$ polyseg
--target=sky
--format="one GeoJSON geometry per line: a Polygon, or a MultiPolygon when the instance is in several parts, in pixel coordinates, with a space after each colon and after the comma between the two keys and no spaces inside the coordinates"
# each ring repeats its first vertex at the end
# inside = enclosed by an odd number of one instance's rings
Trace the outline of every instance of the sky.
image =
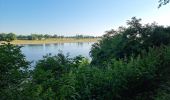
{"type": "Polygon", "coordinates": [[[52,34],[65,35],[67,36],[79,34],[86,35],[100,36],[104,34],[106,30],[115,29],[121,26],[125,26],[127,20],[129,20],[134,16],[142,19],[142,23],[150,23],[154,21],[160,25],[164,25],[166,26],[170,24],[170,3],[158,9],[158,0],[0,0],[0,33],[4,32],[7,33],[11,32],[24,35],[35,33],[40,34],[52,34]]]}

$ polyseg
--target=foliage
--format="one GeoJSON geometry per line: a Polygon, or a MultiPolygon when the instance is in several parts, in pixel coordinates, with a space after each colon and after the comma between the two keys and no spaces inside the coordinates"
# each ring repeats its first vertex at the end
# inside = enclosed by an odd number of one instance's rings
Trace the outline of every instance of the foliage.
{"type": "Polygon", "coordinates": [[[70,100],[168,100],[170,96],[170,80],[170,44],[169,46],[170,38],[170,27],[165,27],[154,24],[148,25],[150,24],[144,25],[140,24],[141,19],[137,19],[134,17],[129,21],[127,23],[129,28],[120,27],[118,31],[113,30],[109,31],[105,34],[100,42],[93,45],[91,53],[92,58],[92,62],[90,62],[85,58],[81,56],[71,58],[60,53],[57,55],[53,56],[49,54],[45,56],[40,60],[36,63],[35,67],[32,71],[28,71],[29,62],[26,61],[24,56],[20,50],[21,47],[8,44],[0,45],[0,88],[0,96],[2,100],[70,100]]]}
{"type": "Polygon", "coordinates": [[[170,0],[159,0],[159,4],[158,8],[159,8],[163,5],[165,5],[169,3],[170,1],[170,0]]]}
{"type": "Polygon", "coordinates": [[[78,56],[74,58],[68,58],[68,56],[64,56],[64,55],[59,53],[59,54],[55,56],[47,55],[41,60],[37,62],[36,66],[32,73],[32,79],[30,80],[30,84],[27,84],[27,89],[25,89],[25,94],[27,94],[24,98],[32,99],[36,98],[44,100],[49,99],[53,100],[55,99],[59,100],[57,99],[63,100],[74,99],[77,94],[74,92],[76,92],[74,87],[75,83],[75,78],[74,74],[72,74],[75,70],[83,64],[88,63],[88,62],[84,57],[80,56],[78,56]]]}
{"type": "Polygon", "coordinates": [[[146,52],[149,48],[150,47],[158,47],[162,44],[167,45],[170,43],[170,27],[165,27],[156,25],[155,23],[149,24],[144,25],[140,24],[141,19],[138,19],[134,17],[129,21],[127,23],[128,27],[126,28],[124,28],[118,31],[110,31],[106,33],[103,38],[99,43],[95,43],[92,47],[91,50],[92,64],[99,65],[106,63],[104,62],[108,63],[110,59],[115,58],[117,59],[128,58],[132,56],[136,56],[142,52],[140,51],[146,50],[146,52]]]}
{"type": "Polygon", "coordinates": [[[44,100],[48,99],[57,100],[147,100],[151,100],[165,97],[164,95],[168,96],[167,92],[160,93],[160,91],[170,91],[163,86],[169,86],[166,84],[164,84],[169,82],[169,76],[170,68],[169,70],[170,60],[170,47],[161,46],[160,48],[149,48],[149,52],[143,51],[137,58],[132,56],[128,63],[123,61],[125,60],[120,60],[112,59],[110,64],[108,64],[104,70],[100,68],[95,66],[91,66],[86,59],[80,57],[76,57],[76,59],[69,59],[61,54],[54,56],[45,56],[44,59],[39,61],[32,75],[32,79],[27,86],[29,87],[25,89],[24,98],[35,99],[40,99],[44,100]]]}
{"type": "Polygon", "coordinates": [[[30,63],[26,61],[25,57],[21,52],[20,47],[12,45],[8,43],[9,44],[6,44],[0,45],[0,82],[0,94],[1,100],[14,99],[18,98],[19,97],[19,93],[18,92],[22,90],[21,86],[24,82],[27,77],[27,68],[29,64],[30,63]]]}
{"type": "Polygon", "coordinates": [[[0,34],[0,41],[8,41],[6,40],[11,41],[16,39],[21,40],[42,40],[52,38],[62,39],[63,38],[72,38],[77,39],[92,38],[98,38],[94,36],[82,35],[68,36],[59,35],[55,34],[54,35],[46,34],[42,35],[44,34],[37,34],[23,35],[17,35],[13,33],[7,33],[9,34],[1,33],[0,34]]]}
{"type": "Polygon", "coordinates": [[[16,35],[14,33],[10,33],[6,34],[5,33],[1,33],[0,36],[0,41],[9,41],[9,42],[16,39],[16,35]]]}

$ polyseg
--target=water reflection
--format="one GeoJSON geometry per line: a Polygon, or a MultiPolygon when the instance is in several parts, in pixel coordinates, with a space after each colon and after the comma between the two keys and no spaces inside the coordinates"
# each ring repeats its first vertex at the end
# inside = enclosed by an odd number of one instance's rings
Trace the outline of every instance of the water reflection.
{"type": "Polygon", "coordinates": [[[27,59],[27,60],[32,61],[37,61],[41,59],[44,55],[51,53],[52,55],[56,55],[58,53],[62,51],[63,54],[67,55],[69,52],[70,57],[74,57],[80,55],[81,55],[90,59],[89,52],[92,44],[93,44],[92,42],[88,43],[79,42],[77,43],[63,43],[47,44],[36,44],[22,45],[20,45],[25,47],[21,48],[22,51],[25,55],[27,59]]]}
{"type": "Polygon", "coordinates": [[[80,47],[83,47],[83,42],[79,42],[76,44],[80,47]]]}

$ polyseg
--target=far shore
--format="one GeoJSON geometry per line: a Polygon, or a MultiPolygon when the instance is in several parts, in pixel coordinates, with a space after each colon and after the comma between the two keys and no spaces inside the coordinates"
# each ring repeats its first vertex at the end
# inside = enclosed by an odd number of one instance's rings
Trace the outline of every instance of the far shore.
{"type": "Polygon", "coordinates": [[[15,40],[9,43],[17,45],[24,44],[45,44],[60,43],[69,43],[84,42],[99,42],[97,41],[101,39],[99,38],[86,38],[82,39],[68,38],[63,38],[59,39],[55,38],[50,38],[52,39],[38,40],[15,40]]]}

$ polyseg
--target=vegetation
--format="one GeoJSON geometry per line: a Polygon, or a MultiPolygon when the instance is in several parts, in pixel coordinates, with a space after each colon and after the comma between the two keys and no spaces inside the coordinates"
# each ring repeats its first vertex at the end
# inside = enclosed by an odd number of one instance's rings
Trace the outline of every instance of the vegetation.
{"type": "Polygon", "coordinates": [[[20,40],[38,40],[53,39],[61,39],[66,38],[81,39],[87,39],[91,38],[89,39],[94,38],[98,38],[94,36],[83,35],[69,36],[61,36],[54,34],[55,35],[44,34],[46,35],[41,34],[37,34],[25,35],[17,35],[13,33],[7,33],[9,34],[4,33],[0,33],[0,41],[6,41],[10,40],[8,41],[17,40],[15,39],[20,40]]]}
{"type": "Polygon", "coordinates": [[[58,43],[74,43],[77,42],[75,43],[80,42],[96,42],[102,38],[83,38],[79,39],[73,38],[48,38],[50,39],[40,40],[16,40],[9,42],[12,44],[43,44],[58,43]]]}
{"type": "Polygon", "coordinates": [[[0,36],[0,41],[11,41],[16,39],[16,35],[14,33],[10,33],[6,34],[5,33],[1,33],[0,36]]]}
{"type": "Polygon", "coordinates": [[[92,60],[91,62],[83,57],[82,56],[78,56],[74,58],[69,58],[69,56],[64,56],[63,54],[59,54],[55,56],[47,55],[42,59],[38,61],[33,70],[27,70],[30,63],[26,61],[24,55],[20,52],[20,47],[9,44],[0,45],[0,77],[1,83],[0,94],[1,100],[60,100],[169,100],[170,94],[170,66],[170,27],[161,26],[154,24],[150,24],[144,25],[140,24],[140,20],[134,17],[127,22],[128,26],[127,28],[123,27],[119,28],[117,31],[113,30],[107,32],[102,38],[99,43],[97,43],[92,46],[91,53],[92,60]]]}
{"type": "Polygon", "coordinates": [[[61,43],[76,42],[96,42],[102,37],[88,36],[84,35],[68,36],[62,36],[52,35],[44,34],[46,35],[41,34],[37,34],[25,35],[17,35],[13,33],[7,33],[9,34],[4,33],[0,33],[0,44],[3,43],[5,42],[3,41],[7,41],[11,43],[12,44],[44,44],[57,43],[61,43]]]}
{"type": "Polygon", "coordinates": [[[168,45],[170,42],[170,27],[166,27],[157,25],[155,23],[149,24],[144,25],[140,24],[141,19],[138,19],[134,17],[130,20],[132,21],[127,21],[128,28],[122,27],[118,29],[120,30],[116,31],[112,31],[114,30],[109,31],[104,35],[102,40],[98,43],[96,43],[93,45],[91,50],[92,64],[99,65],[104,64],[106,61],[106,64],[112,59],[114,58],[118,60],[121,59],[130,59],[131,57],[135,57],[142,53],[143,49],[144,50],[148,51],[150,47],[152,48],[156,47],[160,47],[162,45],[168,45]]]}
{"type": "Polygon", "coordinates": [[[28,70],[27,70],[29,63],[30,62],[26,61],[25,56],[21,53],[20,48],[22,47],[12,45],[8,43],[9,44],[6,44],[0,45],[0,88],[0,94],[1,100],[13,100],[19,98],[22,90],[24,89],[24,85],[26,81],[27,81],[29,77],[28,76],[28,70]]]}
{"type": "Polygon", "coordinates": [[[170,1],[170,0],[159,0],[159,4],[158,8],[159,8],[163,5],[165,5],[169,3],[170,1]]]}

